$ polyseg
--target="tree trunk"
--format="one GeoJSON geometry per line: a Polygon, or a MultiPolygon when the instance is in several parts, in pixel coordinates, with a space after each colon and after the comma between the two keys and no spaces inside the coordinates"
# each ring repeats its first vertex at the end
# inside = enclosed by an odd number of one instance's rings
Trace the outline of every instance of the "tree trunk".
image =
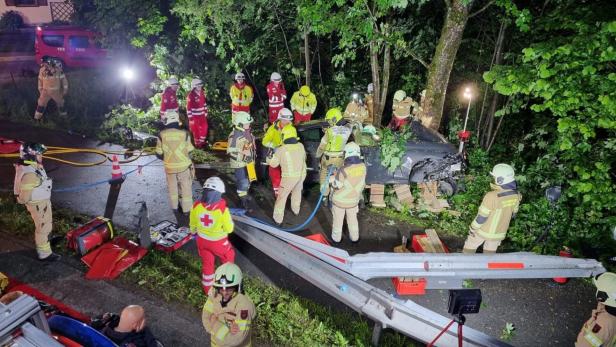
{"type": "Polygon", "coordinates": [[[445,98],[449,79],[453,64],[463,36],[464,29],[468,19],[468,12],[474,0],[453,0],[447,10],[447,14],[445,20],[441,33],[428,73],[425,99],[426,103],[421,120],[422,124],[434,130],[438,130],[442,117],[445,98]]]}
{"type": "MultiPolygon", "coordinates": [[[[500,95],[497,93],[493,93],[491,103],[488,111],[487,118],[487,123],[486,130],[484,133],[484,137],[481,143],[483,148],[489,148],[493,142],[493,133],[495,112],[496,112],[499,103],[500,95]]],[[[500,28],[497,40],[495,47],[495,53],[494,66],[502,64],[503,58],[503,49],[506,29],[507,25],[502,21],[500,28]]]]}
{"type": "Polygon", "coordinates": [[[378,111],[382,110],[382,105],[385,102],[382,102],[381,93],[380,75],[379,66],[379,49],[378,45],[375,41],[371,41],[369,46],[370,52],[371,72],[372,76],[373,90],[373,101],[374,123],[380,125],[382,117],[382,111],[380,112],[378,111]]]}
{"type": "Polygon", "coordinates": [[[311,58],[310,53],[309,38],[308,29],[306,28],[304,32],[304,44],[305,66],[305,75],[306,73],[305,81],[305,85],[310,86],[311,84],[311,58]]]}
{"type": "Polygon", "coordinates": [[[374,118],[373,122],[377,127],[381,125],[383,111],[384,111],[388,89],[390,74],[391,52],[390,44],[385,44],[383,56],[383,74],[382,81],[380,99],[379,97],[380,103],[378,109],[375,110],[376,106],[373,106],[374,118]]]}

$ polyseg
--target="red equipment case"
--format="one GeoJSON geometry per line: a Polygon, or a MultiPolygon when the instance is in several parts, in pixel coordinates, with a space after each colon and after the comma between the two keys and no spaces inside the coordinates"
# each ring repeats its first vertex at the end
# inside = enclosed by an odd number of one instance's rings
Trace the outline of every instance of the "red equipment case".
{"type": "Polygon", "coordinates": [[[113,238],[114,234],[112,222],[107,218],[101,217],[97,217],[80,227],[72,230],[67,233],[67,248],[72,249],[78,252],[82,255],[84,255],[94,248],[104,243],[113,238]]]}

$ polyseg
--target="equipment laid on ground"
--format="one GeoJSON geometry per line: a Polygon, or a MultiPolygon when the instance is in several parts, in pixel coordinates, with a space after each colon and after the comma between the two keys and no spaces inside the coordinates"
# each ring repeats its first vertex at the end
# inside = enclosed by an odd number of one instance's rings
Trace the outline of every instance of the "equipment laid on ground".
{"type": "Polygon", "coordinates": [[[111,241],[106,243],[84,256],[82,260],[90,269],[86,274],[86,279],[115,279],[125,270],[141,259],[148,251],[141,247],[134,242],[122,237],[116,237],[111,241]]]}
{"type": "Polygon", "coordinates": [[[41,309],[37,300],[30,296],[25,294],[20,296],[8,305],[0,304],[0,346],[29,347],[61,347],[63,346],[53,339],[50,334],[51,332],[45,315],[41,309]]]}
{"type": "Polygon", "coordinates": [[[165,252],[171,252],[179,248],[190,241],[191,235],[190,230],[186,227],[180,227],[175,223],[166,220],[160,222],[157,224],[150,227],[150,236],[155,249],[165,252]]]}
{"type": "Polygon", "coordinates": [[[458,290],[449,290],[448,313],[455,316],[427,346],[428,347],[433,347],[436,342],[442,335],[454,322],[458,323],[457,329],[458,343],[458,347],[463,347],[463,327],[466,319],[464,314],[471,314],[478,313],[479,311],[482,300],[481,291],[478,289],[462,289],[458,290]]]}
{"type": "Polygon", "coordinates": [[[96,247],[108,241],[114,237],[114,232],[112,222],[107,218],[101,217],[97,217],[80,227],[69,231],[66,236],[67,240],[67,248],[77,251],[79,254],[84,255],[96,247]]]}

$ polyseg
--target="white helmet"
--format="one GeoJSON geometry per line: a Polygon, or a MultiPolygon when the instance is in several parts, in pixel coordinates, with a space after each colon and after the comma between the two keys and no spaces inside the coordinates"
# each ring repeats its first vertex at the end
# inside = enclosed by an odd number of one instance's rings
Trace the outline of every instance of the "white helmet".
{"type": "Polygon", "coordinates": [[[282,79],[281,75],[277,72],[273,72],[271,75],[270,80],[274,82],[280,82],[282,79]]]}
{"type": "Polygon", "coordinates": [[[597,288],[596,297],[598,301],[603,302],[607,306],[616,308],[616,273],[606,272],[601,274],[594,277],[593,282],[597,288]]]}
{"type": "Polygon", "coordinates": [[[345,159],[350,157],[357,156],[359,157],[361,154],[361,150],[359,145],[354,142],[350,142],[345,145],[344,150],[344,157],[345,159]]]}
{"type": "Polygon", "coordinates": [[[178,79],[175,77],[174,76],[170,77],[167,81],[167,85],[169,86],[174,85],[178,85],[179,83],[178,79]]]}
{"type": "Polygon", "coordinates": [[[490,174],[495,178],[495,183],[499,185],[503,185],[515,181],[514,173],[514,169],[510,165],[501,163],[494,166],[490,174]]]}
{"type": "Polygon", "coordinates": [[[369,94],[373,93],[374,89],[374,87],[373,83],[369,83],[367,87],[367,91],[369,94]]]}
{"type": "Polygon", "coordinates": [[[293,113],[287,108],[283,108],[279,111],[277,119],[279,120],[292,121],[293,121],[293,113]]]}
{"type": "Polygon", "coordinates": [[[243,73],[239,72],[235,74],[235,80],[243,80],[245,79],[245,75],[243,73]]]}
{"type": "Polygon", "coordinates": [[[193,89],[199,86],[202,86],[203,84],[202,80],[201,80],[197,78],[193,78],[191,82],[191,88],[193,88],[193,89]]]}
{"type": "Polygon", "coordinates": [[[205,182],[203,186],[204,189],[211,189],[220,192],[221,194],[225,193],[225,187],[224,183],[219,177],[215,176],[208,178],[205,182]]]}
{"type": "Polygon", "coordinates": [[[165,125],[168,125],[175,122],[178,123],[180,122],[179,115],[177,111],[175,110],[167,110],[169,111],[165,111],[165,125]]]}

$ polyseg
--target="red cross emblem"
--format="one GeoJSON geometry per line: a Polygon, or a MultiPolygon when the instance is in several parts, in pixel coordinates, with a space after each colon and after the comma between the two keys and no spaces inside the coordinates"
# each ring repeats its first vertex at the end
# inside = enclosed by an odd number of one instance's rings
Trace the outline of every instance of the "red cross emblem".
{"type": "Polygon", "coordinates": [[[213,219],[211,219],[209,214],[203,214],[200,219],[202,223],[205,227],[208,227],[214,222],[213,219]]]}

